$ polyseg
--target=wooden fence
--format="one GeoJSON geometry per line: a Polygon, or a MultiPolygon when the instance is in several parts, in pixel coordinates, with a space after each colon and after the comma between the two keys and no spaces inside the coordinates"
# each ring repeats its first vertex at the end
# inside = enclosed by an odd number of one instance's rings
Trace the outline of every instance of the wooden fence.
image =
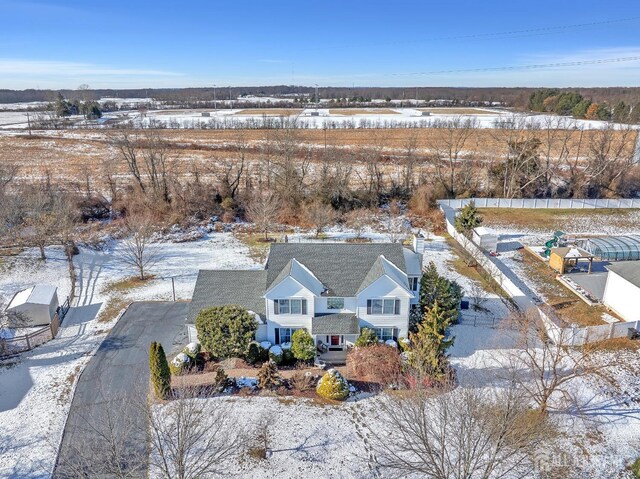
{"type": "Polygon", "coordinates": [[[70,307],[68,297],[65,302],[59,308],[50,324],[28,334],[6,339],[0,339],[0,358],[15,355],[30,350],[55,338],[60,326],[70,307]]]}

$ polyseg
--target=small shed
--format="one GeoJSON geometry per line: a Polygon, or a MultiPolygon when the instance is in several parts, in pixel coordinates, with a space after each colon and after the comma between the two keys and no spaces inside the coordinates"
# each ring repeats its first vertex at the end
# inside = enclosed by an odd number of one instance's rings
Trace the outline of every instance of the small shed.
{"type": "Polygon", "coordinates": [[[489,228],[480,226],[473,229],[473,234],[472,238],[474,243],[482,249],[486,251],[493,252],[497,251],[498,236],[496,232],[489,228]]]}
{"type": "Polygon", "coordinates": [[[49,325],[52,321],[55,315],[59,305],[56,287],[51,285],[39,284],[16,293],[6,308],[7,313],[15,313],[20,319],[14,319],[15,326],[30,327],[49,325]]]}
{"type": "Polygon", "coordinates": [[[593,255],[585,250],[574,246],[564,247],[551,248],[549,258],[549,266],[556,271],[562,274],[576,267],[577,267],[579,261],[588,261],[588,273],[591,273],[593,259],[593,255]]]}

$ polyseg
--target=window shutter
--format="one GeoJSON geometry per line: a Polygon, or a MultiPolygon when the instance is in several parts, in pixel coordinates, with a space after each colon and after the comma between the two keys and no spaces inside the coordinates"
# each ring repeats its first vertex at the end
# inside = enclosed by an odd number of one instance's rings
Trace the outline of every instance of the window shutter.
{"type": "Polygon", "coordinates": [[[280,344],[280,339],[279,328],[275,328],[275,344],[280,344]]]}
{"type": "Polygon", "coordinates": [[[302,314],[305,315],[307,314],[307,301],[306,299],[302,299],[301,304],[302,302],[301,311],[302,309],[302,314]]]}
{"type": "Polygon", "coordinates": [[[371,315],[371,308],[372,310],[371,305],[372,301],[370,299],[368,300],[367,301],[367,314],[370,315],[371,315]]]}
{"type": "Polygon", "coordinates": [[[395,313],[396,315],[400,314],[400,301],[401,300],[397,299],[395,301],[395,313]]]}
{"type": "Polygon", "coordinates": [[[274,299],[274,314],[279,314],[279,306],[277,298],[275,301],[274,299]]]}

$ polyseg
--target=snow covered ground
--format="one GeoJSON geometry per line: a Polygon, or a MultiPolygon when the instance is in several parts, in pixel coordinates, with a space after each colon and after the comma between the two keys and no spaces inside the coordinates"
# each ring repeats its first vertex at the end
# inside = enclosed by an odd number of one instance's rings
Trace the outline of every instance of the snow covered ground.
{"type": "MultiPolygon", "coordinates": [[[[558,116],[520,113],[510,113],[499,110],[485,109],[488,114],[468,115],[459,115],[453,109],[451,114],[435,113],[424,117],[421,110],[410,108],[390,108],[396,114],[378,113],[374,109],[353,115],[337,113],[327,108],[318,108],[318,116],[311,116],[316,108],[306,108],[298,115],[284,116],[288,122],[295,121],[298,125],[308,128],[342,128],[346,127],[357,128],[373,127],[380,128],[390,128],[407,126],[428,127],[442,121],[458,118],[474,118],[479,128],[494,128],[497,121],[502,121],[512,118],[529,123],[533,127],[541,127],[550,122],[558,122],[558,116]]],[[[146,112],[143,119],[139,114],[132,114],[135,123],[146,125],[153,123],[173,128],[198,128],[227,126],[227,127],[247,125],[262,121],[264,115],[259,113],[243,114],[243,109],[227,109],[215,111],[210,109],[208,118],[202,116],[203,110],[181,110],[174,113],[167,110],[155,110],[146,112]]],[[[576,126],[585,129],[602,128],[607,122],[592,120],[572,120],[567,118],[567,126],[574,121],[576,126]]],[[[279,119],[271,117],[268,121],[274,121],[279,119]]],[[[109,113],[104,116],[110,117],[109,113]]]]}
{"type": "MultiPolygon", "coordinates": [[[[199,268],[249,268],[258,266],[249,256],[248,249],[229,233],[215,233],[195,242],[183,243],[164,242],[155,245],[160,254],[159,261],[148,271],[157,277],[142,286],[125,293],[109,291],[108,285],[132,276],[135,272],[120,260],[118,253],[122,245],[116,241],[110,242],[105,250],[98,251],[85,248],[74,259],[78,273],[77,300],[66,317],[55,339],[15,359],[0,362],[0,477],[49,477],[53,467],[77,377],[114,322],[100,322],[95,318],[115,298],[120,297],[127,302],[138,300],[168,300],[172,298],[171,277],[175,278],[177,299],[190,298],[199,268]]],[[[0,296],[6,300],[16,291],[38,282],[56,285],[61,301],[70,291],[66,261],[61,248],[47,248],[47,262],[39,261],[37,250],[29,249],[0,265],[0,296]]]]}
{"type": "MultiPolygon", "coordinates": [[[[191,297],[198,268],[256,268],[261,266],[252,260],[248,248],[229,233],[206,233],[200,240],[176,244],[169,239],[156,244],[162,258],[149,272],[156,277],[144,285],[128,292],[113,292],[107,285],[131,277],[134,272],[117,257],[121,243],[112,240],[101,250],[83,248],[75,260],[79,275],[77,290],[79,299],[65,321],[56,339],[23,355],[16,361],[5,361],[0,370],[0,477],[49,477],[51,472],[73,392],[74,381],[113,323],[96,321],[96,315],[118,296],[126,300],[171,299],[171,277],[175,277],[177,298],[191,297]]],[[[366,465],[366,450],[354,419],[356,410],[370,416],[375,413],[376,398],[364,398],[337,406],[322,406],[307,400],[284,400],[276,398],[222,398],[202,401],[228,401],[239,422],[256,420],[267,415],[272,418],[272,456],[266,461],[245,460],[233,466],[239,477],[265,477],[295,478],[316,475],[324,477],[372,477],[366,465]]],[[[583,420],[577,413],[558,417],[562,432],[562,445],[568,450],[575,451],[574,442],[581,441],[589,445],[590,456],[582,458],[584,468],[594,477],[613,477],[636,454],[640,442],[638,353],[623,352],[626,366],[616,374],[617,386],[594,383],[577,383],[585,398],[590,400],[583,420]]],[[[499,318],[496,326],[461,324],[452,329],[456,339],[450,357],[463,386],[494,387],[496,357],[513,346],[513,341],[500,326],[499,319],[506,316],[508,310],[497,297],[489,295],[487,316],[499,318]]],[[[65,259],[60,248],[47,248],[49,259],[44,264],[37,259],[37,250],[27,250],[17,257],[9,258],[0,267],[0,295],[7,296],[16,290],[37,282],[57,284],[61,298],[69,292],[65,259]]],[[[444,238],[431,236],[426,242],[425,265],[432,260],[440,272],[459,282],[468,295],[471,290],[470,280],[454,271],[449,264],[455,257],[444,238]]],[[[326,234],[336,240],[355,236],[352,230],[335,227],[326,234]]],[[[369,229],[363,234],[376,241],[388,241],[388,235],[369,229]]],[[[291,241],[310,237],[308,232],[301,231],[290,236],[291,241]]]]}

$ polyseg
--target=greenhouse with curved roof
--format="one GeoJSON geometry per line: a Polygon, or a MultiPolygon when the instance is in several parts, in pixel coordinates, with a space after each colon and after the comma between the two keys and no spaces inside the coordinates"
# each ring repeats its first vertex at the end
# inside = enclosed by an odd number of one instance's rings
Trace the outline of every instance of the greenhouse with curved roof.
{"type": "Polygon", "coordinates": [[[619,261],[640,260],[640,235],[627,235],[625,236],[599,237],[584,239],[578,242],[580,247],[586,250],[594,256],[606,261],[619,261]]]}

